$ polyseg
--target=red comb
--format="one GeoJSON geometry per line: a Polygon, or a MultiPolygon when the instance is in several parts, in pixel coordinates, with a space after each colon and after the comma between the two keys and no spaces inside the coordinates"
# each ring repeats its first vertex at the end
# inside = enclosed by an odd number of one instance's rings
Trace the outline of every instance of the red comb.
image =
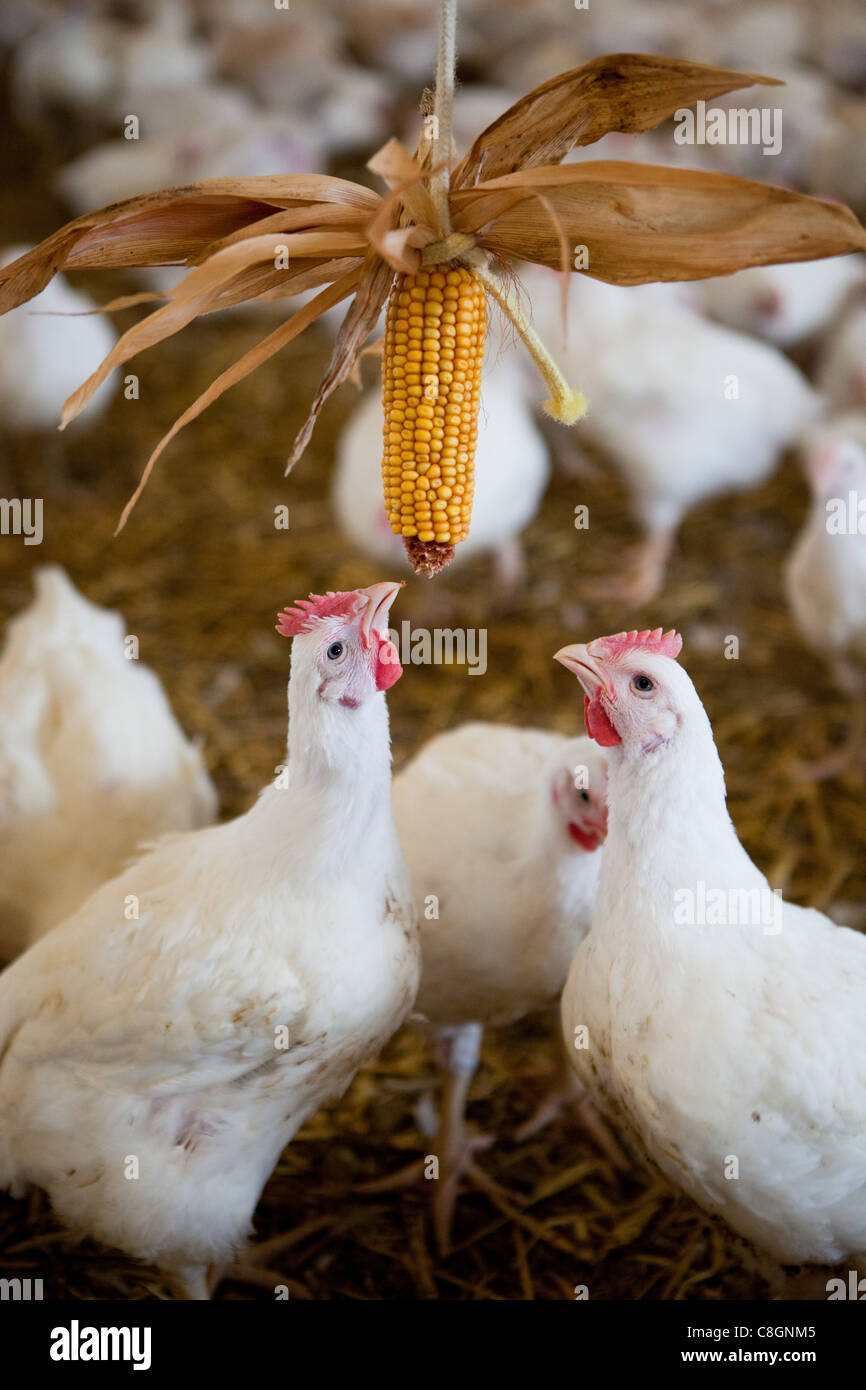
{"type": "Polygon", "coordinates": [[[595,639],[587,645],[586,651],[591,655],[609,659],[630,651],[642,651],[648,653],[664,655],[676,659],[682,649],[682,638],[673,628],[664,634],[662,627],[652,630],[633,630],[595,639]]]}
{"type": "Polygon", "coordinates": [[[292,606],[282,611],[278,616],[276,631],[281,635],[292,637],[311,630],[315,621],[334,616],[348,616],[358,611],[365,603],[365,597],[357,591],[329,592],[324,595],[310,594],[309,598],[299,600],[292,606]]]}

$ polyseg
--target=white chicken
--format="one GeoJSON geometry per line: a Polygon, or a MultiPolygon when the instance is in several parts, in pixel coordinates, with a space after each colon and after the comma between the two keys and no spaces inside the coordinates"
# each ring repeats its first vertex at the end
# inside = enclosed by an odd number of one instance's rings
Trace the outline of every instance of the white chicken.
{"type": "Polygon", "coordinates": [[[808,434],[804,462],[813,493],[809,515],[788,559],[785,572],[787,594],[794,620],[805,644],[829,665],[838,688],[853,701],[849,733],[843,744],[816,763],[802,769],[814,778],[838,775],[863,762],[866,727],[866,461],[866,413],[840,416],[808,434]]]}
{"type": "Polygon", "coordinates": [[[833,408],[842,408],[866,405],[866,305],[858,295],[839,324],[829,336],[817,358],[815,372],[817,385],[833,408]]]}
{"type": "Polygon", "coordinates": [[[811,59],[837,82],[861,91],[866,78],[866,28],[861,0],[835,0],[832,6],[816,7],[814,14],[814,27],[811,59]]]}
{"type": "Polygon", "coordinates": [[[716,14],[709,48],[694,54],[702,60],[733,68],[751,64],[750,71],[772,73],[779,64],[789,65],[809,56],[809,13],[805,6],[801,7],[786,0],[739,0],[724,17],[716,14]]]}
{"type": "Polygon", "coordinates": [[[182,1297],[207,1298],[212,1280],[243,1246],[260,1192],[284,1146],[324,1101],[344,1092],[358,1068],[398,1027],[414,1001],[420,962],[410,888],[391,812],[388,716],[384,693],[402,674],[387,634],[387,614],[400,585],[388,583],[303,601],[280,616],[279,632],[294,637],[289,694],[288,776],[265,789],[249,812],[227,824],[167,838],[14,962],[0,979],[0,1184],[19,1194],[31,1184],[44,1188],[61,1220],[164,1270],[182,1297]]]}
{"type": "Polygon", "coordinates": [[[863,694],[866,680],[866,413],[851,413],[833,418],[808,432],[804,443],[805,469],[812,488],[812,504],[807,521],[796,542],[786,568],[786,587],[794,618],[806,645],[830,663],[839,687],[853,698],[863,694]]]}
{"type": "MultiPolygon", "coordinates": [[[[104,315],[90,312],[97,307],[87,296],[71,288],[65,278],[58,273],[38,296],[0,317],[0,428],[16,431],[56,429],[64,401],[99,365],[117,341],[113,327],[104,315]]],[[[107,405],[117,381],[117,372],[111,374],[94,397],[97,415],[107,405]]],[[[0,256],[0,266],[6,266],[30,249],[26,245],[4,249],[0,256]]]]}
{"type": "Polygon", "coordinates": [[[590,408],[579,432],[605,452],[623,476],[646,539],[637,551],[633,574],[604,582],[601,592],[638,605],[659,592],[678,526],[689,509],[717,495],[758,486],[769,476],[783,451],[818,411],[819,400],[802,374],[777,349],[703,319],[682,305],[680,286],[656,285],[619,288],[575,274],[570,290],[569,343],[561,343],[559,290],[554,274],[542,271],[531,279],[534,316],[548,345],[558,341],[569,381],[587,394],[590,408]]]}
{"type": "Polygon", "coordinates": [[[220,70],[253,92],[267,109],[308,125],[323,146],[323,159],[360,149],[371,155],[389,135],[393,86],[382,77],[381,48],[387,27],[379,15],[375,33],[380,45],[379,60],[370,67],[362,67],[346,56],[341,24],[332,6],[303,7],[296,13],[294,7],[266,7],[256,1],[251,5],[238,7],[215,26],[215,54],[220,70]]]}
{"type": "MultiPolygon", "coordinates": [[[[812,66],[775,61],[765,69],[784,84],[765,89],[757,109],[769,113],[770,125],[760,140],[734,140],[711,147],[716,170],[726,170],[744,177],[786,186],[817,191],[821,188],[819,152],[838,138],[841,127],[833,85],[812,66]],[[775,149],[775,153],[765,154],[765,148],[775,149]]],[[[752,102],[744,99],[742,92],[723,94],[712,102],[715,109],[752,109],[752,102]]]]}
{"type": "Polygon", "coordinates": [[[8,960],[79,907],[94,890],[119,871],[142,844],[172,830],[187,830],[210,823],[216,814],[216,797],[199,750],[184,737],[156,674],[139,660],[126,659],[122,617],[87,602],[57,566],[36,570],[34,602],[11,622],[0,662],[0,832],[4,844],[0,877],[0,960],[8,960]]]}
{"type": "Polygon", "coordinates": [[[131,24],[82,8],[66,13],[54,13],[35,29],[13,55],[10,86],[13,108],[24,121],[38,123],[58,109],[104,123],[120,102],[126,105],[126,114],[136,114],[136,100],[139,95],[150,105],[159,91],[170,92],[207,81],[211,62],[208,47],[193,35],[191,17],[185,0],[150,0],[141,24],[131,24]]]}
{"type": "MultiPolygon", "coordinates": [[[[460,1177],[478,1178],[473,1153],[487,1141],[468,1134],[464,1117],[468,1091],[478,1063],[483,1026],[503,1025],[556,1004],[576,946],[589,927],[606,823],[604,755],[588,738],[502,725],[468,723],[433,738],[394,779],[392,798],[398,831],[407,859],[421,927],[422,978],[416,1007],[434,1041],[444,1085],[436,1150],[440,1169],[433,1191],[434,1220],[439,1248],[447,1247],[460,1177]]],[[[560,1067],[556,1085],[523,1132],[533,1132],[567,1101],[581,1098],[564,1085],[560,1067]]],[[[414,1178],[423,1162],[367,1188],[377,1192],[414,1178]]]]}
{"type": "Polygon", "coordinates": [[[676,661],[682,640],[659,629],[566,646],[555,656],[584,686],[587,729],[607,751],[609,823],[591,930],[576,953],[562,997],[563,1032],[575,1072],[611,1119],[655,1167],[769,1258],[782,1264],[831,1263],[866,1252],[866,1077],[857,1064],[866,987],[866,936],[835,924],[818,911],[783,902],[742,848],[726,808],[724,775],[706,712],[685,670],[676,661]]]}
{"type": "Polygon", "coordinates": [[[748,268],[729,276],[714,278],[701,282],[704,309],[714,318],[730,327],[765,338],[784,347],[790,347],[810,337],[830,324],[842,308],[852,288],[866,279],[866,259],[857,255],[748,268]]]}
{"type": "Polygon", "coordinates": [[[53,182],[76,213],[133,195],[210,177],[230,178],[284,172],[309,172],[318,167],[322,157],[321,141],[304,121],[275,113],[250,112],[246,114],[229,110],[179,121],[176,128],[134,143],[120,138],[97,144],[59,170],[53,182]]]}
{"type": "Polygon", "coordinates": [[[812,152],[810,183],[813,190],[821,196],[841,199],[849,203],[861,216],[866,208],[866,169],[862,155],[866,131],[866,100],[861,96],[837,97],[834,121],[821,135],[812,152]]]}
{"type": "MultiPolygon", "coordinates": [[[[550,477],[549,453],[526,399],[527,389],[521,365],[512,357],[497,358],[495,353],[484,377],[475,464],[475,491],[470,534],[455,550],[455,564],[479,554],[493,554],[497,581],[506,592],[517,588],[523,575],[523,555],[519,535],[535,516],[550,477]]],[[[381,467],[384,418],[381,391],[370,391],[353,412],[338,442],[332,496],[335,515],[341,530],[362,552],[383,563],[409,565],[401,538],[392,532],[383,503],[381,467]]]]}
{"type": "Polygon", "coordinates": [[[17,117],[27,123],[39,123],[52,109],[64,109],[78,114],[98,110],[111,96],[114,80],[115,29],[108,20],[84,13],[58,14],[49,22],[38,23],[12,54],[9,79],[11,105],[17,117]]]}

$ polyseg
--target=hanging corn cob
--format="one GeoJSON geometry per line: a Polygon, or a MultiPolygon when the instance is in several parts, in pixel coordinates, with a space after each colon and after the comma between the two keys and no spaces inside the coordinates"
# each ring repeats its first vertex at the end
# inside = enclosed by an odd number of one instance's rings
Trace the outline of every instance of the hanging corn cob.
{"type": "MultiPolygon", "coordinates": [[[[286,300],[311,288],[318,293],[210,383],[159,441],[119,522],[121,530],[168,442],[224,393],[306,330],[325,311],[352,298],[331,359],[288,460],[287,473],[303,453],[325,400],[351,375],[393,284],[393,274],[447,274],[459,262],[514,326],[548,386],[547,414],[567,426],[579,418],[587,404],[559,373],[520,301],[513,260],[570,272],[574,250],[586,251],[584,272],[618,286],[719,276],[753,265],[811,260],[866,250],[866,232],[845,206],[725,174],[603,160],[560,165],[571,146],[592,144],[610,133],[648,131],[681,109],[755,83],[775,85],[776,79],[644,54],[601,55],[534,88],[481,132],[453,170],[451,127],[455,53],[455,2],[444,0],[434,102],[415,156],[391,139],[367,164],[389,187],[386,197],[344,179],[305,173],[202,181],[137,196],[76,218],[0,272],[0,314],[30,300],[62,269],[186,265],[187,273],[146,318],[125,332],[103,363],[65,403],[62,425],[76,418],[111,371],[211,310],[249,301],[286,300]],[[288,273],[282,259],[287,248],[293,261],[288,273]]],[[[471,447],[457,447],[454,484],[440,483],[451,540],[437,540],[435,519],[443,508],[407,517],[405,541],[428,571],[448,560],[458,526],[465,536],[471,447]],[[457,479],[461,461],[467,465],[467,482],[457,479]]],[[[445,408],[438,419],[417,413],[409,442],[421,467],[406,469],[430,482],[434,459],[416,446],[445,439],[445,408]],[[435,420],[424,441],[423,419],[435,420]]],[[[399,417],[397,374],[390,380],[392,359],[410,355],[408,330],[404,355],[389,347],[389,402],[401,444],[409,414],[399,417]]],[[[393,453],[386,452],[385,470],[391,525],[404,533],[404,505],[393,497],[393,453]]],[[[401,448],[399,497],[405,494],[401,448]]],[[[126,296],[108,308],[130,307],[126,296]]],[[[428,333],[428,358],[436,356],[428,333]]]]}
{"type": "Polygon", "coordinates": [[[471,517],[482,364],[486,329],[486,293],[477,276],[462,266],[436,265],[416,273],[397,275],[387,309],[383,362],[384,424],[383,480],[386,510],[393,532],[402,536],[415,572],[434,574],[452,559],[454,545],[467,537],[471,517]]]}

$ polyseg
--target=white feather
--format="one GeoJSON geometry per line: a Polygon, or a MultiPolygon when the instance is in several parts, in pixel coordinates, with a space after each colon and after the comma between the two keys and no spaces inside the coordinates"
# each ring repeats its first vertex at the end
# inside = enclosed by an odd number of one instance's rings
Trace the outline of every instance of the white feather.
{"type": "Polygon", "coordinates": [[[0,957],[8,959],[71,913],[145,843],[167,832],[208,824],[216,814],[216,798],[199,750],[183,736],[156,674],[141,661],[125,659],[123,618],[85,601],[58,567],[38,569],[34,602],[11,622],[0,662],[0,820],[4,849],[4,866],[0,888],[0,957]]]}
{"type": "Polygon", "coordinates": [[[609,824],[591,930],[576,953],[563,994],[563,1028],[573,1066],[596,1100],[658,1169],[734,1230],[782,1263],[833,1262],[866,1249],[866,1077],[857,1063],[866,981],[866,937],[789,902],[781,906],[781,931],[765,931],[773,916],[734,910],[731,925],[685,924],[675,914],[685,892],[705,892],[770,893],[768,882],[742,849],[725,807],[724,777],[706,714],[686,672],[669,658],[641,656],[637,667],[659,683],[676,723],[676,736],[650,753],[620,745],[608,749],[609,824]]]}
{"type": "MultiPolygon", "coordinates": [[[[57,429],[65,400],[96,369],[115,344],[116,335],[109,320],[102,314],[89,312],[97,307],[89,297],[71,288],[63,276],[58,274],[36,297],[0,317],[0,425],[14,431],[57,429]]],[[[93,420],[108,403],[118,379],[116,371],[99,387],[84,418],[93,420]]],[[[0,264],[7,265],[28,250],[27,246],[6,248],[0,256],[0,264]]]]}
{"type": "Polygon", "coordinates": [[[169,838],[91,896],[78,912],[39,941],[0,976],[0,1180],[18,1194],[32,1182],[44,1188],[61,1219],[134,1256],[174,1269],[226,1262],[246,1239],[258,1195],[285,1144],[322,1102],[343,1092],[360,1064],[379,1049],[409,1011],[417,988],[418,956],[410,889],[391,814],[388,723],[384,695],[376,693],[352,710],[319,699],[318,637],[311,633],[294,638],[290,685],[289,785],[267,787],[249,813],[227,824],[169,838]],[[139,917],[129,921],[123,907],[132,894],[139,904],[139,917]],[[130,1154],[138,1160],[137,1181],[128,1181],[130,1154]]]}
{"type": "Polygon", "coordinates": [[[568,818],[589,810],[574,785],[575,769],[585,768],[587,795],[593,797],[595,823],[604,820],[604,756],[591,740],[538,730],[471,722],[432,739],[393,780],[393,803],[398,831],[408,862],[421,929],[422,975],[416,1010],[437,1028],[465,1023],[504,1024],[557,1002],[574,951],[589,925],[602,851],[587,852],[568,834],[568,818]],[[424,915],[432,895],[437,916],[424,915]]]}

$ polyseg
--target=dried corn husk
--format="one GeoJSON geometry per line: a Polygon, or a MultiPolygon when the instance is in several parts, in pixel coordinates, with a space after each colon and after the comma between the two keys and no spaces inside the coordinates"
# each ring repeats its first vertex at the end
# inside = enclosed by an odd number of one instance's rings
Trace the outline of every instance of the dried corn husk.
{"type": "MultiPolygon", "coordinates": [[[[606,161],[561,167],[557,163],[573,144],[592,144],[610,131],[647,131],[686,105],[755,83],[774,84],[776,79],[650,55],[619,54],[596,59],[535,88],[484,130],[451,174],[447,226],[441,225],[429,189],[432,170],[429,145],[412,155],[392,139],[369,164],[390,189],[385,197],[347,180],[310,174],[210,180],[127,200],[70,222],[0,273],[0,313],[30,299],[61,269],[188,265],[190,273],[160,299],[164,303],[123,336],[103,366],[65,404],[63,424],[76,417],[111,367],[175,333],[199,316],[251,299],[278,299],[321,284],[331,286],[222,376],[181,416],[147,461],[142,486],[167,440],[230,386],[283,346],[334,303],[353,295],[326,374],[289,458],[288,469],[300,458],[327,396],[350,375],[384,303],[395,272],[410,272],[429,260],[516,259],[567,269],[573,243],[588,246],[590,275],[619,285],[714,276],[752,265],[816,258],[866,249],[866,232],[845,206],[726,175],[606,161]],[[291,271],[276,268],[274,252],[290,246],[291,271]]],[[[122,301],[142,303],[150,296],[135,296],[122,301]]]]}

